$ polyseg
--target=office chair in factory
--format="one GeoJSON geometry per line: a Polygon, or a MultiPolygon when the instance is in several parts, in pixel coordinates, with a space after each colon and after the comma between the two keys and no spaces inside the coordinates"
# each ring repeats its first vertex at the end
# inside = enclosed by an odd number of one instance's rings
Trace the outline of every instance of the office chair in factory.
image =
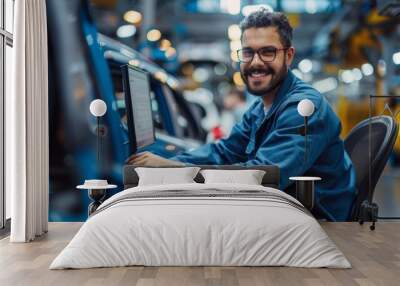
{"type": "Polygon", "coordinates": [[[352,209],[351,220],[357,221],[361,224],[366,221],[372,221],[371,230],[375,230],[375,223],[378,217],[378,205],[372,202],[373,200],[374,190],[377,183],[393,149],[398,133],[398,125],[392,117],[388,116],[376,116],[362,121],[353,128],[345,139],[344,144],[345,149],[349,155],[355,169],[356,177],[356,185],[358,192],[352,209]]]}

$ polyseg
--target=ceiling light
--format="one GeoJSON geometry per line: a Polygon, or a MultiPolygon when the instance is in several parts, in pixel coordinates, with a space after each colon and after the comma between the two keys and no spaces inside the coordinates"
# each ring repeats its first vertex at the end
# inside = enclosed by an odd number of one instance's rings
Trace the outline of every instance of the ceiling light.
{"type": "Polygon", "coordinates": [[[357,81],[361,80],[363,76],[362,77],[362,73],[360,69],[356,68],[355,68],[351,70],[353,71],[352,72],[355,80],[359,80],[357,81]]]}
{"type": "Polygon", "coordinates": [[[350,70],[345,70],[341,72],[341,80],[345,83],[350,83],[354,81],[355,80],[353,72],[350,70]]]}
{"type": "Polygon", "coordinates": [[[337,79],[333,77],[329,77],[329,78],[324,79],[314,82],[312,86],[316,89],[321,93],[326,93],[332,91],[336,89],[338,85],[337,79]]]}
{"type": "Polygon", "coordinates": [[[154,29],[150,30],[147,34],[147,38],[148,40],[153,42],[158,41],[161,37],[161,33],[160,31],[156,29],[154,29]]]}
{"type": "Polygon", "coordinates": [[[230,47],[231,51],[235,51],[235,52],[240,49],[241,49],[242,45],[241,46],[241,41],[239,40],[234,40],[230,42],[230,47]]]}
{"type": "Polygon", "coordinates": [[[142,15],[139,12],[132,10],[125,12],[123,16],[123,19],[127,22],[132,24],[136,24],[136,25],[140,23],[142,19],[142,15]]]}
{"type": "Polygon", "coordinates": [[[220,3],[220,7],[222,11],[227,12],[232,15],[236,15],[240,13],[241,3],[241,1],[239,0],[221,0],[220,3]]]}
{"type": "Polygon", "coordinates": [[[116,32],[116,33],[119,38],[127,38],[133,36],[136,32],[136,27],[134,25],[130,25],[131,24],[127,25],[123,25],[118,28],[116,32]]]}
{"type": "Polygon", "coordinates": [[[308,59],[304,59],[298,64],[298,68],[304,73],[308,73],[311,72],[312,68],[312,61],[308,59]]]}
{"type": "Polygon", "coordinates": [[[394,53],[392,57],[393,61],[396,65],[400,64],[400,52],[395,52],[397,53],[394,53]]]}
{"type": "Polygon", "coordinates": [[[209,71],[207,69],[200,67],[198,68],[196,68],[193,73],[193,79],[197,82],[204,82],[208,80],[210,76],[209,71]]]}
{"type": "Polygon", "coordinates": [[[262,4],[258,5],[248,5],[243,7],[242,10],[242,14],[245,16],[247,16],[254,12],[258,11],[259,9],[264,8],[270,12],[273,12],[273,8],[269,5],[265,4],[262,4]]]}
{"type": "Polygon", "coordinates": [[[161,40],[160,46],[160,50],[166,51],[169,47],[171,47],[172,44],[171,43],[168,39],[165,39],[161,40]]]}
{"type": "Polygon", "coordinates": [[[305,9],[307,13],[313,14],[317,12],[317,4],[315,0],[306,0],[305,5],[305,9]]]}
{"type": "Polygon", "coordinates": [[[175,54],[176,56],[176,49],[172,47],[170,47],[166,49],[165,53],[166,57],[168,57],[169,58],[174,56],[175,54]]]}
{"type": "Polygon", "coordinates": [[[373,66],[369,63],[364,63],[361,67],[361,69],[363,73],[365,76],[369,76],[373,74],[374,70],[373,66]]]}
{"type": "Polygon", "coordinates": [[[228,35],[229,39],[234,40],[240,40],[241,36],[241,30],[239,26],[235,24],[230,26],[229,25],[228,31],[228,35]]]}

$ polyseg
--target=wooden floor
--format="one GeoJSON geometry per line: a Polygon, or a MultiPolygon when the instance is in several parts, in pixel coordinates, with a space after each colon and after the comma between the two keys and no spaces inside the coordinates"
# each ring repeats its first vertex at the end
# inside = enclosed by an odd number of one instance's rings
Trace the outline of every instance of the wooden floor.
{"type": "Polygon", "coordinates": [[[49,233],[36,241],[26,244],[10,244],[8,237],[0,241],[0,285],[5,286],[30,285],[52,285],[59,286],[66,285],[70,286],[81,285],[138,285],[142,286],[159,285],[175,286],[182,285],[225,285],[229,286],[240,285],[333,285],[400,285],[400,222],[382,222],[377,225],[377,229],[373,232],[369,230],[368,225],[360,226],[356,223],[322,223],[323,227],[343,252],[352,264],[353,268],[348,270],[334,269],[312,269],[281,267],[132,267],[77,270],[48,270],[49,264],[68,242],[80,227],[82,223],[50,223],[49,233]]]}

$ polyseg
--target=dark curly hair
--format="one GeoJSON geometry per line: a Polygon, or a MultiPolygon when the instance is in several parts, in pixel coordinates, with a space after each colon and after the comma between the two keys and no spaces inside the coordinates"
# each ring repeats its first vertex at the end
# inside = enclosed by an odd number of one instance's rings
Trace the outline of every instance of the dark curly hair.
{"type": "Polygon", "coordinates": [[[241,21],[240,26],[242,33],[247,29],[252,28],[276,27],[278,32],[280,36],[280,40],[285,47],[291,47],[292,33],[293,30],[289,22],[287,17],[282,13],[278,12],[271,12],[264,8],[262,8],[252,13],[246,17],[241,21]]]}

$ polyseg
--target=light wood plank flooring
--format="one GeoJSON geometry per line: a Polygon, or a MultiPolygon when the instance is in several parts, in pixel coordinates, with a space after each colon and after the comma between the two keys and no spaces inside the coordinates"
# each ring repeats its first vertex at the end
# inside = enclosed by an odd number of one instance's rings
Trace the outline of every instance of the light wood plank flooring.
{"type": "Polygon", "coordinates": [[[168,286],[191,285],[225,285],[229,286],[240,285],[244,286],[279,285],[381,285],[385,286],[400,285],[400,222],[382,222],[377,224],[377,229],[373,232],[368,229],[369,224],[360,226],[356,223],[322,223],[324,228],[332,239],[344,253],[352,264],[353,268],[348,270],[334,269],[312,269],[281,267],[131,267],[76,270],[48,270],[49,264],[79,229],[82,223],[50,223],[48,234],[28,244],[10,244],[8,237],[0,241],[0,285],[5,286],[30,285],[52,285],[59,286],[66,285],[70,286],[79,285],[132,285],[143,286],[164,285],[168,286]]]}

